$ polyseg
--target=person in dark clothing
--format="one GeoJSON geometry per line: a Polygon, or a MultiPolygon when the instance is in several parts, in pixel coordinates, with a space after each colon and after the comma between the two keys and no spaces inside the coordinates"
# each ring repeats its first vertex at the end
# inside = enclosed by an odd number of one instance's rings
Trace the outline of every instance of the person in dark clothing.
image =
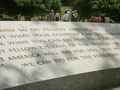
{"type": "Polygon", "coordinates": [[[101,22],[104,23],[105,23],[105,17],[103,13],[101,16],[101,22]]]}
{"type": "Polygon", "coordinates": [[[71,18],[71,22],[75,22],[75,13],[76,12],[72,11],[71,18]]]}

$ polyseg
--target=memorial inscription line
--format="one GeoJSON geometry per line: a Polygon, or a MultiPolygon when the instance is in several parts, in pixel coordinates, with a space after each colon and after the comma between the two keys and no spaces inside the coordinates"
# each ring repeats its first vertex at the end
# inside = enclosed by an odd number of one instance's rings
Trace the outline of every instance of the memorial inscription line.
{"type": "Polygon", "coordinates": [[[119,46],[120,45],[120,41],[115,41],[113,40],[118,40],[120,39],[119,34],[120,36],[120,33],[109,33],[103,32],[105,33],[98,32],[101,31],[97,28],[84,28],[80,27],[76,28],[35,28],[31,25],[30,27],[32,28],[29,28],[21,24],[19,29],[0,29],[0,34],[1,32],[0,38],[1,40],[5,40],[10,37],[10,41],[4,42],[0,42],[0,46],[13,45],[29,45],[30,43],[37,44],[45,43],[49,43],[54,42],[54,43],[59,42],[67,42],[67,44],[48,45],[41,46],[40,44],[37,48],[37,46],[33,46],[17,48],[8,48],[7,50],[1,49],[0,50],[0,55],[8,52],[12,53],[23,52],[31,51],[31,54],[25,54],[10,56],[8,54],[7,60],[6,60],[1,56],[0,59],[0,66],[4,66],[5,62],[5,61],[12,61],[28,59],[28,63],[21,63],[19,64],[25,67],[28,66],[33,66],[40,65],[49,64],[53,63],[53,61],[57,63],[61,62],[70,61],[80,60],[96,58],[100,58],[100,57],[104,58],[115,57],[120,56],[120,54],[118,53],[109,53],[108,51],[116,50],[120,50],[120,48],[114,47],[110,48],[107,46],[110,46],[112,44],[106,41],[113,41],[113,44],[117,46],[119,46]],[[86,52],[90,53],[94,53],[91,55],[89,55],[69,56],[65,58],[61,58],[59,57],[52,60],[37,60],[36,64],[33,63],[34,62],[29,62],[29,59],[33,58],[37,58],[49,56],[59,56],[63,54],[64,55],[68,54],[69,55],[73,55],[76,53],[86,53],[86,52]],[[49,51],[42,53],[32,54],[32,51],[42,50],[46,50],[45,49],[49,51]],[[70,48],[72,49],[71,50],[52,51],[52,52],[50,51],[49,50],[53,49],[61,49],[65,48],[70,48]],[[90,40],[92,42],[90,43],[76,43],[76,41],[82,41],[82,40],[86,41],[90,40]],[[89,47],[90,46],[106,46],[106,47],[97,49],[95,48],[89,48],[89,47]],[[88,47],[85,49],[75,49],[77,46],[88,47]],[[102,52],[100,51],[107,52],[104,54],[94,54],[95,53],[102,52]],[[35,39],[29,40],[29,41],[24,39],[30,38],[34,37],[35,39]],[[64,33],[59,31],[68,31],[71,33],[64,33]],[[37,37],[43,37],[46,39],[36,39],[37,37]],[[22,40],[17,40],[15,41],[11,40],[16,38],[20,39],[19,38],[22,40]],[[46,37],[56,37],[56,39],[51,39],[46,37]],[[100,41],[102,40],[105,42],[93,42],[96,41],[100,41]],[[11,34],[14,32],[20,33],[18,34],[11,34]],[[69,38],[65,38],[66,36],[70,36],[69,38]],[[7,35],[5,35],[5,33],[10,33],[7,35]],[[86,36],[86,38],[82,37],[80,36],[86,36]],[[92,36],[98,36],[96,37],[90,37],[92,36]],[[42,33],[37,33],[40,32],[43,31],[42,33]],[[29,32],[33,32],[34,33],[29,33],[29,32]],[[75,48],[73,50],[72,47],[73,47],[75,48]],[[117,35],[116,36],[116,37],[113,36],[117,35]],[[51,32],[53,31],[54,33],[51,32]],[[73,43],[70,42],[75,42],[73,43]],[[52,33],[49,33],[50,32],[52,33]],[[74,36],[76,37],[73,37],[74,36]],[[59,38],[60,37],[62,38],[59,38]]]}
{"type": "MultiPolygon", "coordinates": [[[[92,58],[104,57],[105,59],[106,57],[115,57],[115,56],[119,56],[120,54],[117,53],[106,53],[106,54],[94,54],[91,56],[90,55],[80,56],[80,58],[75,56],[74,57],[70,57],[66,59],[70,61],[70,60],[74,60],[73,58],[75,58],[75,60],[82,60],[82,59],[92,59],[92,58]],[[79,59],[82,58],[82,59],[79,59]],[[72,58],[72,59],[71,58],[72,58]]],[[[12,57],[8,57],[9,58],[9,60],[17,60],[18,59],[18,60],[21,60],[21,59],[36,58],[36,57],[42,57],[42,55],[38,54],[35,55],[35,54],[32,54],[28,56],[28,55],[12,56],[12,57]]],[[[47,52],[47,53],[43,53],[46,56],[46,55],[49,56],[49,55],[60,55],[60,54],[58,54],[58,52],[55,54],[55,52],[47,52]]],[[[81,50],[83,52],[89,51],[89,52],[96,52],[97,51],[100,51],[96,49],[86,49],[86,51],[85,50],[81,50]]],[[[71,54],[71,51],[61,51],[62,52],[62,54],[71,54]]],[[[109,48],[107,49],[106,48],[101,48],[103,50],[107,51],[107,50],[112,50],[109,48]]],[[[1,58],[1,61],[4,61],[3,58],[1,58]]],[[[72,52],[73,53],[73,52],[72,52]]],[[[44,61],[44,60],[43,60],[44,61]]],[[[58,62],[58,61],[57,62],[58,62]]]]}

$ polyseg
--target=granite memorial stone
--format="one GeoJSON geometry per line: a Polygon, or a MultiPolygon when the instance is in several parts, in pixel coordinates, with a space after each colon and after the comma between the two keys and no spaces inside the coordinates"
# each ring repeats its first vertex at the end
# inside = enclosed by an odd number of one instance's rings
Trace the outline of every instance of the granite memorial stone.
{"type": "Polygon", "coordinates": [[[15,22],[9,21],[1,21],[0,24],[0,89],[19,90],[33,90],[86,90],[90,90],[98,88],[101,88],[105,86],[115,85],[120,83],[120,45],[120,25],[118,24],[87,23],[55,22],[25,22],[23,21],[19,22],[13,21],[15,22]]]}

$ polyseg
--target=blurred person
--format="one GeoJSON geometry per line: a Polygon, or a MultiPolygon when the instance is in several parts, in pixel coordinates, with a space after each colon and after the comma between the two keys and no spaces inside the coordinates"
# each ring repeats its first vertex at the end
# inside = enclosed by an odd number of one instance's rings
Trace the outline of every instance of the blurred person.
{"type": "Polygon", "coordinates": [[[50,21],[54,21],[54,10],[51,10],[50,17],[50,21]]]}
{"type": "Polygon", "coordinates": [[[101,22],[104,23],[105,23],[105,18],[104,14],[101,14],[101,22]]]}
{"type": "Polygon", "coordinates": [[[55,16],[55,21],[59,21],[60,19],[60,15],[59,10],[57,10],[55,16]]]}
{"type": "Polygon", "coordinates": [[[71,18],[71,22],[75,22],[75,11],[72,11],[71,18]]]}
{"type": "Polygon", "coordinates": [[[101,21],[101,15],[98,15],[96,18],[96,22],[100,23],[101,21]]]}
{"type": "Polygon", "coordinates": [[[71,13],[68,9],[66,10],[68,15],[69,15],[69,21],[71,17],[71,13]]]}
{"type": "Polygon", "coordinates": [[[75,21],[78,22],[78,13],[76,9],[75,12],[75,21]]]}
{"type": "Polygon", "coordinates": [[[96,22],[96,17],[97,19],[96,14],[97,13],[94,13],[91,18],[91,22],[96,22]]]}
{"type": "Polygon", "coordinates": [[[69,14],[68,16],[67,11],[65,11],[65,14],[63,16],[63,21],[68,22],[69,20],[69,14]]]}

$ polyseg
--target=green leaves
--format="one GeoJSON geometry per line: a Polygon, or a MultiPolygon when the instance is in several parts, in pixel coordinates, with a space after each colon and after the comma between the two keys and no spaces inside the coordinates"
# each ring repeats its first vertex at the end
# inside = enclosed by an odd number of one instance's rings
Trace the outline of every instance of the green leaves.
{"type": "Polygon", "coordinates": [[[73,8],[77,10],[78,10],[78,12],[81,18],[89,18],[92,12],[92,6],[90,1],[92,0],[76,0],[74,3],[73,8]]]}
{"type": "Polygon", "coordinates": [[[92,0],[92,6],[93,8],[92,9],[97,12],[98,10],[100,14],[101,13],[105,13],[103,14],[110,16],[108,17],[115,19],[113,20],[118,21],[120,18],[120,17],[118,17],[120,14],[120,0],[92,0]]]}
{"type": "Polygon", "coordinates": [[[50,9],[55,10],[53,11],[60,10],[62,4],[60,0],[50,0],[49,6],[50,4],[50,9]]]}
{"type": "Polygon", "coordinates": [[[76,0],[76,1],[73,6],[73,8],[78,10],[79,15],[85,18],[87,18],[93,14],[91,13],[95,13],[99,14],[104,13],[102,14],[108,15],[108,16],[116,21],[119,21],[120,19],[119,14],[120,16],[120,0],[76,0]]]}

